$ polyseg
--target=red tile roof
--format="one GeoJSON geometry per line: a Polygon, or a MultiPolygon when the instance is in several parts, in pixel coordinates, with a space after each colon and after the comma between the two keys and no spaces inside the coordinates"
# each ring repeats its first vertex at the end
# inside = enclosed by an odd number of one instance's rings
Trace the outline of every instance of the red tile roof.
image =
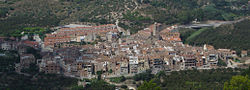
{"type": "Polygon", "coordinates": [[[26,40],[27,41],[23,41],[22,43],[28,45],[34,46],[38,46],[39,44],[39,43],[34,41],[30,41],[26,40]]]}

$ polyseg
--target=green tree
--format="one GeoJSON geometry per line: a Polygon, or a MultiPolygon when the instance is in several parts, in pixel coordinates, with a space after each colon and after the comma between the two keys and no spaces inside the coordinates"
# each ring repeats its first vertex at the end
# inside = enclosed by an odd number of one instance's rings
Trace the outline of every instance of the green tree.
{"type": "Polygon", "coordinates": [[[135,81],[143,80],[143,81],[147,80],[145,81],[150,81],[154,76],[155,75],[151,74],[151,70],[146,70],[146,72],[140,73],[135,75],[133,78],[135,81]]]}
{"type": "Polygon", "coordinates": [[[0,19],[2,17],[6,17],[6,15],[8,12],[8,8],[0,8],[0,19]]]}
{"type": "Polygon", "coordinates": [[[82,90],[115,90],[115,85],[113,85],[109,84],[103,80],[100,80],[95,79],[91,80],[91,83],[86,85],[86,87],[82,90]]]}
{"type": "Polygon", "coordinates": [[[144,82],[140,87],[139,85],[138,90],[160,90],[162,89],[158,86],[157,85],[156,83],[153,83],[153,80],[148,81],[150,82],[144,81],[144,82]]]}
{"type": "Polygon", "coordinates": [[[126,85],[122,85],[121,88],[126,89],[128,88],[126,85]]]}
{"type": "Polygon", "coordinates": [[[237,76],[233,76],[231,80],[229,81],[231,82],[225,82],[224,86],[224,90],[250,90],[250,78],[249,80],[248,76],[244,76],[238,75],[237,76]]]}
{"type": "Polygon", "coordinates": [[[98,80],[101,80],[101,76],[103,72],[102,70],[100,71],[98,71],[96,72],[98,76],[98,80]]]}
{"type": "Polygon", "coordinates": [[[126,78],[123,76],[119,77],[110,78],[110,81],[113,82],[118,83],[126,81],[126,78]]]}
{"type": "Polygon", "coordinates": [[[227,64],[223,61],[220,59],[218,61],[218,66],[227,66],[227,64]]]}
{"type": "Polygon", "coordinates": [[[111,73],[113,72],[111,68],[108,72],[111,73]]]}
{"type": "Polygon", "coordinates": [[[159,78],[161,78],[166,77],[166,72],[165,71],[161,71],[155,75],[159,78]]]}
{"type": "Polygon", "coordinates": [[[35,63],[31,63],[29,67],[29,68],[22,69],[21,72],[28,73],[32,75],[34,75],[38,73],[39,73],[39,68],[35,63]]]}
{"type": "MultiPolygon", "coordinates": [[[[242,73],[242,75],[246,76],[244,75],[246,75],[250,76],[250,67],[249,65],[248,69],[244,70],[242,73]]],[[[250,77],[249,76],[249,78],[250,78],[250,77]]]]}

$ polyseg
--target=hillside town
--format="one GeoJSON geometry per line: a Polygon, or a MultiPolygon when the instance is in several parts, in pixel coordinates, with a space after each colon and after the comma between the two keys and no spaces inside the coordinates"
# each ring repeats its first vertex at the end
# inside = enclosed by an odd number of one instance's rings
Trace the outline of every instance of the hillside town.
{"type": "Polygon", "coordinates": [[[250,90],[250,0],[0,0],[0,90],[250,90]]]}
{"type": "Polygon", "coordinates": [[[96,72],[100,71],[103,72],[102,77],[132,76],[150,69],[154,75],[162,70],[167,72],[194,69],[205,69],[228,68],[228,67],[233,68],[238,67],[235,61],[238,57],[243,57],[247,56],[247,51],[242,51],[240,56],[237,56],[236,51],[228,49],[216,49],[210,45],[205,45],[201,47],[197,46],[191,46],[183,43],[180,37],[179,29],[179,25],[165,26],[159,23],[155,23],[144,29],[132,35],[129,31],[119,27],[117,22],[116,24],[110,24],[97,26],[79,25],[73,24],[57,27],[56,27],[54,32],[47,34],[43,41],[38,35],[34,35],[31,39],[25,34],[21,39],[0,37],[0,41],[1,49],[6,50],[17,50],[20,57],[20,63],[15,64],[15,71],[20,73],[23,68],[28,68],[31,63],[35,63],[39,68],[39,71],[51,74],[60,74],[71,77],[81,78],[93,78],[97,77],[96,72]],[[39,57],[35,54],[27,54],[27,51],[31,48],[38,51],[39,57]],[[227,66],[219,66],[218,62],[224,62],[227,66]]]}

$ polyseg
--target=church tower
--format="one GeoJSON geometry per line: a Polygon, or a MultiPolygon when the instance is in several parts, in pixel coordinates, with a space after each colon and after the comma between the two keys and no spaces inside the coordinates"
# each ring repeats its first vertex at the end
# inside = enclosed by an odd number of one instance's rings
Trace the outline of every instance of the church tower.
{"type": "Polygon", "coordinates": [[[157,24],[157,22],[155,22],[153,28],[153,36],[156,36],[157,24]]]}

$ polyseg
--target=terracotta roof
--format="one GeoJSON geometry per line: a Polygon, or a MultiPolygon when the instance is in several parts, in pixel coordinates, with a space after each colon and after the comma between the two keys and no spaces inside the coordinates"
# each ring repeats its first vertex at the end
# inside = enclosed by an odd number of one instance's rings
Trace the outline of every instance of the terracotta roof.
{"type": "Polygon", "coordinates": [[[39,45],[39,43],[34,41],[26,41],[28,40],[22,42],[25,44],[32,45],[32,46],[39,45]]]}
{"type": "Polygon", "coordinates": [[[70,28],[63,28],[60,30],[69,29],[73,29],[71,30],[76,29],[89,28],[95,28],[108,26],[114,26],[114,24],[109,24],[105,25],[96,26],[88,27],[82,27],[70,28]]]}

